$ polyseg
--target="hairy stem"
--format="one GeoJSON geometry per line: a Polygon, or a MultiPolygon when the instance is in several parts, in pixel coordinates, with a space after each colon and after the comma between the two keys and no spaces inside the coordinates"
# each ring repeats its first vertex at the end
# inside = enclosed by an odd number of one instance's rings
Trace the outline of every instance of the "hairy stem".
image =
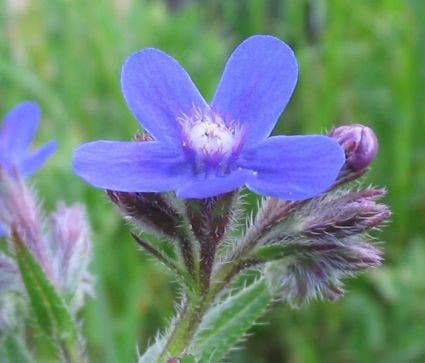
{"type": "Polygon", "coordinates": [[[158,360],[159,363],[166,363],[169,359],[181,357],[181,355],[190,344],[203,317],[208,308],[209,304],[207,300],[200,297],[186,301],[175,324],[174,328],[168,339],[168,340],[158,360]]]}
{"type": "Polygon", "coordinates": [[[186,281],[188,278],[187,272],[185,271],[167,256],[148,242],[142,238],[138,236],[131,232],[133,238],[145,251],[149,253],[156,258],[175,273],[178,277],[184,281],[186,281]]]}
{"type": "Polygon", "coordinates": [[[252,266],[258,263],[257,260],[245,258],[237,261],[236,263],[227,265],[227,269],[223,270],[221,275],[216,275],[217,281],[213,284],[207,294],[204,290],[202,295],[193,296],[187,300],[183,307],[161,355],[159,359],[159,363],[164,363],[173,358],[178,358],[189,347],[198,328],[204,316],[218,296],[230,283],[237,274],[244,269],[252,266]]]}
{"type": "Polygon", "coordinates": [[[241,259],[249,253],[254,248],[261,237],[276,223],[284,218],[290,213],[291,213],[298,202],[287,202],[274,198],[267,198],[264,202],[254,221],[245,233],[244,237],[242,239],[238,244],[227,260],[228,262],[241,259]]]}
{"type": "Polygon", "coordinates": [[[179,238],[179,245],[180,249],[183,259],[185,265],[190,275],[196,280],[196,272],[197,268],[195,265],[195,260],[194,258],[192,244],[190,240],[184,236],[183,236],[179,238]]]}

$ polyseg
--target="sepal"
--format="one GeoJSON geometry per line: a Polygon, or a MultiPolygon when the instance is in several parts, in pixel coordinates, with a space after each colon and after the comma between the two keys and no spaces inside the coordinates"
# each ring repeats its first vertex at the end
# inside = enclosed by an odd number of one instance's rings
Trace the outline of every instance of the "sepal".
{"type": "Polygon", "coordinates": [[[265,270],[270,289],[284,300],[288,302],[294,307],[299,307],[304,303],[317,298],[332,300],[336,300],[344,294],[342,278],[351,277],[370,267],[376,267],[380,265],[383,259],[381,250],[371,243],[367,241],[367,237],[361,235],[348,237],[340,240],[331,239],[306,241],[296,244],[292,250],[292,254],[287,255],[285,259],[268,263],[265,270]]]}

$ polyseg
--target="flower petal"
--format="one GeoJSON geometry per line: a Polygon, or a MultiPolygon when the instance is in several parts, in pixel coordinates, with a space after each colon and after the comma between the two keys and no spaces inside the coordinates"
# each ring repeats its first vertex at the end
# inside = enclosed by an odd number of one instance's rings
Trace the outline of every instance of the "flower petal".
{"type": "Polygon", "coordinates": [[[231,55],[227,63],[212,103],[212,109],[219,113],[224,117],[245,125],[248,133],[247,142],[252,144],[262,140],[270,134],[280,115],[286,106],[296,85],[298,74],[298,65],[292,49],[282,41],[272,36],[258,35],[249,38],[240,44],[231,55]]]}
{"type": "Polygon", "coordinates": [[[176,192],[177,197],[185,199],[189,198],[202,199],[230,192],[244,185],[248,178],[254,174],[250,170],[238,169],[225,176],[213,176],[203,179],[192,180],[178,188],[176,192]]]}
{"type": "Polygon", "coordinates": [[[138,142],[97,141],[84,144],[75,150],[73,160],[74,169],[77,175],[96,187],[118,191],[131,192],[162,192],[172,190],[185,181],[189,173],[188,165],[180,154],[162,143],[154,141],[138,142]]]}
{"type": "Polygon", "coordinates": [[[57,142],[54,140],[51,141],[28,156],[19,161],[17,166],[21,175],[24,177],[27,177],[31,175],[40,168],[41,168],[51,155],[56,151],[57,147],[57,142]]]}
{"type": "Polygon", "coordinates": [[[187,73],[175,59],[160,50],[148,48],[135,53],[129,57],[123,66],[121,80],[123,94],[131,110],[142,125],[156,140],[172,142],[180,139],[180,127],[176,117],[185,113],[189,113],[195,108],[203,109],[208,106],[187,73]]]}
{"type": "Polygon", "coordinates": [[[37,103],[30,101],[23,101],[16,106],[5,116],[0,133],[0,148],[12,158],[18,157],[24,154],[33,140],[40,121],[41,111],[37,103]]]}
{"type": "Polygon", "coordinates": [[[3,237],[7,235],[7,232],[5,228],[0,224],[0,237],[3,237]]]}
{"type": "Polygon", "coordinates": [[[345,161],[344,152],[338,143],[329,137],[318,135],[310,135],[308,136],[280,136],[272,137],[243,154],[240,161],[240,166],[256,171],[257,175],[247,182],[247,187],[257,193],[268,196],[272,196],[288,200],[301,200],[310,198],[324,192],[332,185],[345,161]]]}

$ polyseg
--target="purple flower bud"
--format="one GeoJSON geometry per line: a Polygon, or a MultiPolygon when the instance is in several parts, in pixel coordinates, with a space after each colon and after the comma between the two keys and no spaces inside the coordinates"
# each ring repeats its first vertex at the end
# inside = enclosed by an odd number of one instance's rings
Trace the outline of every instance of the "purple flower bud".
{"type": "MultiPolygon", "coordinates": [[[[44,230],[45,223],[42,217],[43,213],[35,191],[31,188],[20,178],[12,178],[4,174],[0,180],[0,222],[9,229],[14,231],[31,252],[45,272],[47,277],[63,295],[70,299],[71,307],[75,312],[82,304],[86,295],[91,293],[92,279],[87,269],[91,255],[91,243],[89,237],[89,230],[84,209],[80,206],[67,207],[60,205],[55,213],[50,216],[49,233],[45,235],[44,230]]],[[[6,274],[5,270],[14,271],[4,258],[0,262],[0,274],[5,279],[12,274],[6,274]]],[[[12,247],[6,251],[10,256],[12,247]]],[[[4,282],[0,276],[0,285],[4,284],[4,282]]]]}
{"type": "Polygon", "coordinates": [[[351,277],[370,267],[378,267],[382,261],[382,251],[372,244],[367,242],[367,238],[362,236],[354,236],[339,240],[319,240],[305,241],[294,249],[292,254],[287,257],[286,263],[279,261],[272,263],[268,269],[269,284],[274,292],[278,293],[294,307],[298,307],[309,300],[317,298],[335,300],[342,296],[344,292],[342,278],[351,277]]]}
{"type": "Polygon", "coordinates": [[[388,220],[391,215],[390,209],[384,204],[377,202],[377,199],[382,198],[385,194],[385,189],[368,189],[359,191],[350,191],[340,195],[335,198],[331,195],[320,200],[311,202],[310,205],[303,209],[305,214],[304,218],[300,218],[302,229],[301,233],[305,236],[313,236],[328,235],[339,238],[365,232],[375,227],[381,226],[388,220]],[[308,214],[305,212],[314,210],[315,213],[308,214]]]}
{"type": "Polygon", "coordinates": [[[176,209],[171,204],[166,195],[158,193],[131,193],[115,191],[107,191],[108,195],[112,202],[118,206],[123,216],[145,231],[150,233],[157,234],[175,239],[180,234],[183,221],[176,209]]]}
{"type": "MultiPolygon", "coordinates": [[[[318,198],[314,198],[302,204],[287,205],[286,210],[282,209],[284,216],[281,220],[272,220],[267,229],[262,226],[261,221],[257,218],[253,229],[260,231],[259,239],[261,245],[279,243],[296,239],[304,239],[309,238],[318,239],[328,237],[337,239],[363,233],[384,225],[391,216],[391,210],[386,205],[377,201],[386,194],[385,189],[368,188],[363,190],[355,191],[350,190],[331,192],[318,198]]],[[[268,207],[269,215],[273,216],[273,210],[268,207]]]]}
{"type": "Polygon", "coordinates": [[[20,237],[39,262],[48,276],[52,279],[52,270],[48,254],[48,247],[43,235],[43,226],[42,213],[36,193],[33,189],[26,185],[24,181],[20,178],[11,177],[7,174],[3,174],[0,180],[0,223],[4,226],[6,230],[10,230],[12,225],[20,237]]]}
{"type": "Polygon", "coordinates": [[[90,237],[90,231],[84,207],[78,204],[68,207],[61,202],[54,213],[50,215],[51,227],[49,245],[51,264],[53,268],[54,278],[54,282],[61,292],[70,297],[70,304],[73,311],[77,311],[83,304],[86,296],[93,296],[93,278],[88,269],[92,254],[92,245],[90,237]]]}
{"type": "Polygon", "coordinates": [[[346,167],[356,172],[364,171],[373,161],[375,159],[378,149],[378,141],[374,132],[371,128],[360,124],[353,124],[338,127],[333,129],[329,134],[329,136],[335,139],[344,149],[346,156],[346,167]]]}
{"type": "Polygon", "coordinates": [[[372,229],[383,225],[391,215],[391,210],[384,204],[378,202],[385,194],[385,189],[368,188],[363,190],[354,191],[350,190],[342,190],[331,192],[298,205],[294,205],[285,218],[272,226],[260,240],[263,247],[258,250],[262,253],[267,252],[270,261],[281,253],[283,259],[271,262],[268,268],[269,285],[274,293],[279,294],[292,305],[297,307],[314,298],[320,298],[335,300],[344,294],[342,278],[351,277],[368,268],[379,266],[383,260],[382,251],[374,245],[368,233],[372,229]]]}
{"type": "MultiPolygon", "coordinates": [[[[112,202],[116,204],[125,218],[144,231],[160,237],[167,237],[178,243],[183,260],[189,271],[194,272],[194,263],[192,237],[188,229],[187,223],[182,215],[181,211],[184,207],[178,205],[178,201],[170,195],[166,193],[131,193],[107,190],[107,192],[112,202]]],[[[138,238],[136,238],[139,244],[138,238]]]]}

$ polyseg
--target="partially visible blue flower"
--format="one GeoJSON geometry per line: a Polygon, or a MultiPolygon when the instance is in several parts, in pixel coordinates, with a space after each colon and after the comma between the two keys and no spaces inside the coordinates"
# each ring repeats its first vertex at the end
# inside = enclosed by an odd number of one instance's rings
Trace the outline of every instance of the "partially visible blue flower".
{"type": "Polygon", "coordinates": [[[131,55],[124,64],[121,77],[123,94],[131,110],[147,132],[154,137],[153,141],[134,142],[100,141],[83,144],[74,153],[74,169],[77,174],[96,187],[125,192],[164,192],[174,190],[179,198],[204,198],[226,193],[245,185],[251,190],[260,194],[290,200],[301,200],[310,198],[328,189],[335,180],[344,162],[344,152],[337,142],[329,137],[319,135],[297,136],[269,136],[280,115],[286,106],[296,85],[298,73],[297,61],[290,47],[276,37],[259,35],[249,38],[239,45],[230,57],[211,103],[207,104],[186,72],[175,59],[157,49],[145,49],[131,55]]]}
{"type": "MultiPolygon", "coordinates": [[[[56,149],[56,141],[53,140],[35,151],[29,150],[38,127],[41,114],[39,106],[34,102],[28,101],[24,101],[15,106],[5,117],[0,129],[0,179],[4,176],[11,178],[24,178],[29,176],[39,169],[46,161],[56,149]]],[[[0,224],[0,237],[7,234],[6,228],[0,224]]]]}
{"type": "Polygon", "coordinates": [[[19,176],[24,178],[29,176],[39,169],[46,161],[56,149],[56,141],[53,140],[35,151],[31,151],[30,147],[34,139],[36,131],[39,125],[41,114],[39,106],[34,102],[28,101],[24,101],[15,106],[5,117],[0,129],[0,171],[5,172],[12,177],[19,176]]]}

